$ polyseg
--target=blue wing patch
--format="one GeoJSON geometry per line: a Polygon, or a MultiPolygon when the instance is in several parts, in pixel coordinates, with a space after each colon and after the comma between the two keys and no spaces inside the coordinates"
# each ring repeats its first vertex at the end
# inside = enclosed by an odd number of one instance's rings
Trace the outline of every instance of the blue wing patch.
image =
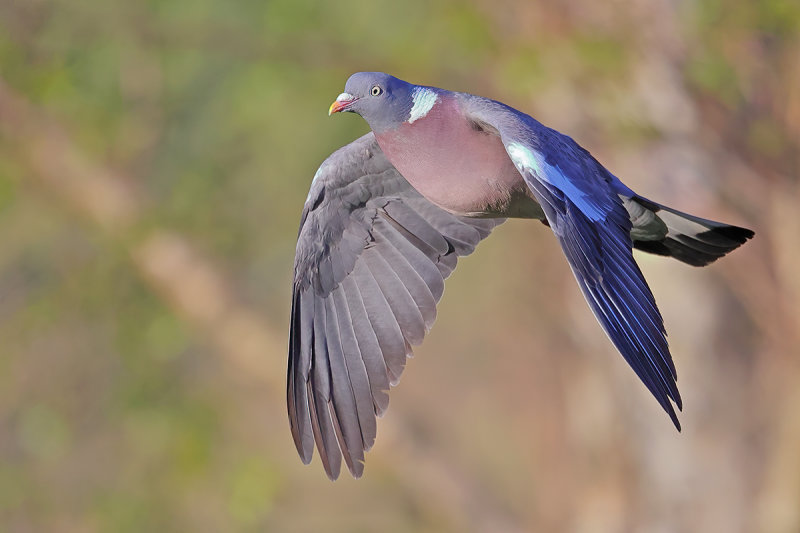
{"type": "Polygon", "coordinates": [[[538,151],[533,150],[519,143],[513,142],[506,145],[507,152],[512,161],[523,176],[532,172],[537,178],[551,187],[560,191],[568,198],[589,218],[594,221],[599,221],[605,218],[607,211],[587,193],[576,186],[573,181],[568,178],[557,165],[552,165],[547,162],[538,151]]]}

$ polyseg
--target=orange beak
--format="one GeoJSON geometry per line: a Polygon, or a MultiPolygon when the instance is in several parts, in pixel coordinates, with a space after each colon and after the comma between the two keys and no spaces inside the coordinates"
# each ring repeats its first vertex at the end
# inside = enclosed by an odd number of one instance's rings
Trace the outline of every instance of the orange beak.
{"type": "Polygon", "coordinates": [[[347,93],[341,93],[337,98],[331,105],[329,109],[329,116],[334,113],[343,111],[354,102],[358,99],[347,93]]]}

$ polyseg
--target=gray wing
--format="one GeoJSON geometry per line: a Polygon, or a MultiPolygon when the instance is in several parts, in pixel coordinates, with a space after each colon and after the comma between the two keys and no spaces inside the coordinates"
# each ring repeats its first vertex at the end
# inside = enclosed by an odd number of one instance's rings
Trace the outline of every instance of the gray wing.
{"type": "Polygon", "coordinates": [[[469,254],[504,219],[472,219],[451,214],[433,205],[418,193],[385,158],[371,132],[331,155],[317,171],[303,210],[295,261],[290,332],[287,397],[290,425],[295,444],[304,464],[311,461],[315,441],[326,472],[332,480],[339,476],[342,456],[353,476],[358,477],[363,473],[364,452],[372,447],[376,434],[376,416],[382,416],[388,405],[388,388],[397,383],[413,345],[419,345],[435,320],[437,303],[443,294],[444,280],[456,266],[457,257],[469,254]]]}

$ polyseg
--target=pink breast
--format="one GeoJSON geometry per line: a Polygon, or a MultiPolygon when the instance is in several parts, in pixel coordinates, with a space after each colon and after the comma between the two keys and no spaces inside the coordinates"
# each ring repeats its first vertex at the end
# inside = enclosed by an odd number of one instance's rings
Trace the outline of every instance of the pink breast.
{"type": "Polygon", "coordinates": [[[408,181],[424,196],[437,205],[451,212],[461,214],[483,212],[487,206],[494,205],[522,183],[522,179],[508,156],[499,137],[477,130],[464,118],[454,97],[441,97],[427,115],[417,120],[412,124],[404,123],[397,129],[376,135],[379,144],[389,160],[408,181]]]}

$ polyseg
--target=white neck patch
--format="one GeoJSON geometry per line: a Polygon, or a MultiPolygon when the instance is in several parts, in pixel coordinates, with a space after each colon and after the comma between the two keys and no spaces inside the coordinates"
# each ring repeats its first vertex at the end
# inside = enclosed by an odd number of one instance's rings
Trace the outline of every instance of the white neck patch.
{"type": "Polygon", "coordinates": [[[412,92],[413,107],[411,109],[409,118],[407,122],[410,124],[421,118],[425,117],[438,100],[438,96],[432,89],[421,87],[415,87],[412,92]]]}

